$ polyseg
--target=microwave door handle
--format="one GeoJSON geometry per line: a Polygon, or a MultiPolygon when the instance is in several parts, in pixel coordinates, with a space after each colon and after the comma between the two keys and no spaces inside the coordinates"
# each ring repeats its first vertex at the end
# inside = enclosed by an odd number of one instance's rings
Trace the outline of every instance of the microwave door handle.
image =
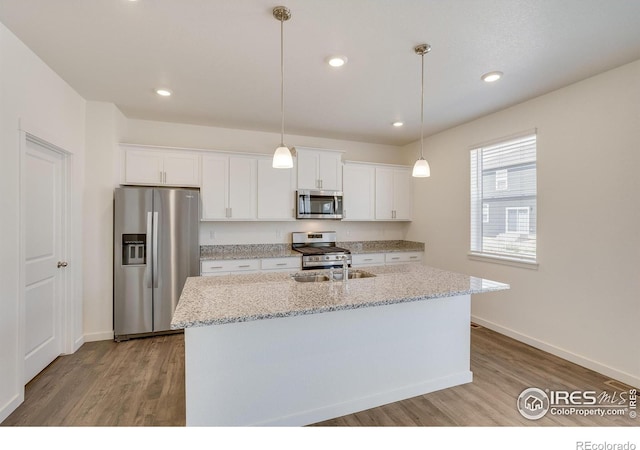
{"type": "Polygon", "coordinates": [[[338,215],[338,207],[339,203],[338,200],[338,196],[336,195],[334,195],[334,215],[338,215]]]}

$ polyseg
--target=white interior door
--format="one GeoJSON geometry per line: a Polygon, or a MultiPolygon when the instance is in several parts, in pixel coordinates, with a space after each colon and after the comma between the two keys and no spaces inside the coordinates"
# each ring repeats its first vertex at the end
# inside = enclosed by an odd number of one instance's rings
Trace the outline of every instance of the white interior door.
{"type": "Polygon", "coordinates": [[[52,149],[27,137],[26,142],[24,165],[25,181],[24,185],[25,253],[25,309],[25,384],[30,380],[62,353],[62,303],[64,287],[63,278],[66,265],[62,256],[63,249],[64,169],[64,156],[52,149]]]}

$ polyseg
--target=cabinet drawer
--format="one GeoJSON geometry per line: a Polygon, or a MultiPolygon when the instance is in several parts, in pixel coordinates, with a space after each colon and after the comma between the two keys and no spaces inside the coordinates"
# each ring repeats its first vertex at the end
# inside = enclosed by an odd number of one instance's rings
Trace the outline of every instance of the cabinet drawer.
{"type": "Polygon", "coordinates": [[[225,272],[236,272],[260,270],[260,260],[256,259],[252,259],[248,260],[221,260],[201,261],[201,274],[211,274],[225,272]]]}
{"type": "Polygon", "coordinates": [[[352,266],[377,265],[385,265],[385,254],[381,253],[369,253],[367,254],[352,254],[352,266]]]}
{"type": "Polygon", "coordinates": [[[394,252],[392,253],[387,253],[385,257],[386,263],[397,263],[418,262],[422,261],[422,256],[423,252],[394,252]]]}
{"type": "Polygon", "coordinates": [[[283,270],[301,270],[301,257],[285,257],[283,258],[266,258],[261,260],[261,268],[264,270],[282,269],[283,270]]]}

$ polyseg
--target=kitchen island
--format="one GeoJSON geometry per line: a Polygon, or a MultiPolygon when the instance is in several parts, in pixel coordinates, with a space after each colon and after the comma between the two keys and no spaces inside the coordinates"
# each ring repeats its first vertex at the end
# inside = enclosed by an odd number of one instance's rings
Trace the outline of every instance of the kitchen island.
{"type": "Polygon", "coordinates": [[[287,426],[305,425],[472,381],[470,366],[470,295],[507,289],[509,285],[415,264],[369,267],[363,277],[340,281],[298,282],[288,273],[255,274],[188,278],[172,321],[172,329],[185,328],[186,420],[188,426],[282,425],[287,426]]]}

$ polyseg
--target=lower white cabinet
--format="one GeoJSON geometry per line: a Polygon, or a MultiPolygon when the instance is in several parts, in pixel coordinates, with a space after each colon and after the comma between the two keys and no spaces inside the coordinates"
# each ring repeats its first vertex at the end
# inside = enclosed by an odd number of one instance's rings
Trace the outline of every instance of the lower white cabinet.
{"type": "Polygon", "coordinates": [[[362,267],[366,266],[385,265],[385,253],[365,253],[363,254],[352,254],[352,266],[357,266],[362,267]]]}
{"type": "Polygon", "coordinates": [[[262,272],[295,271],[301,270],[301,257],[285,257],[283,258],[243,259],[231,260],[211,260],[201,261],[201,276],[209,276],[233,274],[252,273],[262,272]]]}
{"type": "Polygon", "coordinates": [[[201,276],[205,276],[224,275],[232,273],[252,273],[259,272],[261,268],[260,259],[244,259],[242,260],[213,260],[201,261],[201,276]]]}
{"type": "Polygon", "coordinates": [[[352,267],[361,267],[381,265],[401,264],[415,262],[422,262],[423,252],[417,251],[412,252],[401,252],[379,253],[374,253],[352,254],[352,267]]]}
{"type": "Polygon", "coordinates": [[[301,257],[289,257],[287,258],[266,258],[261,260],[261,269],[264,271],[297,271],[301,270],[301,257]]]}
{"type": "Polygon", "coordinates": [[[423,252],[395,252],[391,253],[387,253],[385,256],[385,264],[396,264],[412,262],[421,262],[422,258],[423,252]]]}

